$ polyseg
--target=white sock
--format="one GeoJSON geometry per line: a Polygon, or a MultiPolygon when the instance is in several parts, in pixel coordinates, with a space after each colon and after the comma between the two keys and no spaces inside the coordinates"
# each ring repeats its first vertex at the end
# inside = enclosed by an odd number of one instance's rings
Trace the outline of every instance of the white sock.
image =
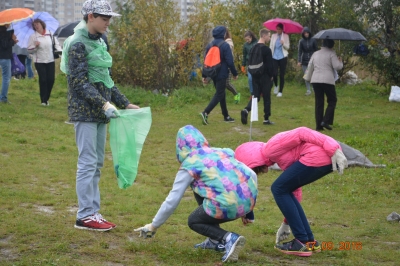
{"type": "Polygon", "coordinates": [[[228,233],[230,234],[226,235],[225,240],[225,242],[229,242],[231,238],[232,233],[228,233]]]}

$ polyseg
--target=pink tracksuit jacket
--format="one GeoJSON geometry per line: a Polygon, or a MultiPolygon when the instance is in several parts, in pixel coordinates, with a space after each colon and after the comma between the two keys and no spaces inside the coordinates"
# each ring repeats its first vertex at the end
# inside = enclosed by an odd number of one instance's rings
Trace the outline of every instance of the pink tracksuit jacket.
{"type": "MultiPolygon", "coordinates": [[[[331,164],[331,158],[334,154],[336,150],[341,148],[337,141],[330,137],[306,127],[300,127],[292,130],[279,133],[275,135],[266,143],[260,142],[250,142],[240,145],[235,151],[235,158],[244,163],[251,168],[264,165],[271,166],[276,162],[282,170],[285,170],[295,162],[299,161],[306,166],[317,167],[331,164]]],[[[295,196],[300,202],[302,198],[302,194],[301,187],[293,192],[295,196]]]]}

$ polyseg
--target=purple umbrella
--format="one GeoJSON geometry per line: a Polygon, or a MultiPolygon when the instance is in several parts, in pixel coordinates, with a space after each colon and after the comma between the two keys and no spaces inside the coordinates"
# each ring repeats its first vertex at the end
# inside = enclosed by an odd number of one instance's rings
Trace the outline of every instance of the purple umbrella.
{"type": "Polygon", "coordinates": [[[57,29],[59,25],[59,22],[47,12],[36,12],[33,16],[32,18],[29,18],[12,24],[13,29],[16,36],[18,40],[19,40],[18,45],[23,48],[27,48],[28,44],[29,37],[34,33],[33,25],[32,24],[35,19],[41,19],[46,25],[46,30],[48,30],[52,33],[54,33],[57,29]]]}

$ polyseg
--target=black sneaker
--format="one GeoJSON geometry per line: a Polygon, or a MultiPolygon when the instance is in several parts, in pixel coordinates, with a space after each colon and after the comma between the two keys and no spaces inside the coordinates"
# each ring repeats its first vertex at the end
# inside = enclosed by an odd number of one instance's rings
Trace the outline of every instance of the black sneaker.
{"type": "Polygon", "coordinates": [[[243,109],[241,112],[241,121],[244,126],[245,124],[246,126],[248,117],[248,113],[247,109],[243,109]]]}
{"type": "Polygon", "coordinates": [[[290,255],[294,255],[298,256],[307,257],[312,255],[312,248],[309,248],[308,245],[304,244],[298,240],[296,239],[291,240],[293,241],[282,243],[284,244],[277,244],[276,243],[275,248],[283,253],[290,255]]]}
{"type": "Polygon", "coordinates": [[[208,116],[205,112],[201,112],[200,115],[201,116],[203,125],[208,125],[208,120],[207,122],[208,116]]]}
{"type": "Polygon", "coordinates": [[[235,122],[235,120],[229,116],[228,116],[224,118],[224,121],[227,122],[235,122]]]}
{"type": "Polygon", "coordinates": [[[271,125],[275,124],[275,123],[269,120],[264,120],[263,123],[265,125],[271,125]]]}

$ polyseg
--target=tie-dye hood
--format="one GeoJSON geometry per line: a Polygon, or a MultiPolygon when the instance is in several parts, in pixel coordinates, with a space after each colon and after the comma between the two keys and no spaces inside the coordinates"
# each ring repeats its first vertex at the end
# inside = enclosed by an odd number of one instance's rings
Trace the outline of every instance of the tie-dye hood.
{"type": "Polygon", "coordinates": [[[198,149],[203,148],[208,148],[209,146],[207,139],[203,135],[198,129],[191,125],[187,125],[179,129],[176,140],[176,153],[178,161],[181,163],[187,158],[190,153],[198,149]]]}
{"type": "Polygon", "coordinates": [[[178,130],[176,142],[176,148],[177,158],[181,165],[180,169],[186,170],[195,180],[190,184],[194,192],[204,199],[203,204],[203,208],[208,215],[217,219],[235,219],[244,215],[252,210],[255,204],[258,191],[256,181],[251,177],[253,173],[251,169],[235,159],[233,150],[226,148],[218,148],[210,147],[206,139],[201,132],[191,125],[188,125],[178,130]]]}

